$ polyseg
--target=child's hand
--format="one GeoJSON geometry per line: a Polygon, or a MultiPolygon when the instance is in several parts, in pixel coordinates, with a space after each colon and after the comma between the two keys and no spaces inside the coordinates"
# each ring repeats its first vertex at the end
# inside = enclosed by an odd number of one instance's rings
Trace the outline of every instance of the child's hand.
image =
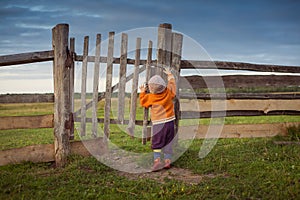
{"type": "Polygon", "coordinates": [[[166,67],[163,72],[168,75],[172,75],[171,68],[172,67],[166,67]]]}
{"type": "Polygon", "coordinates": [[[145,86],[144,85],[144,84],[139,87],[139,88],[141,92],[145,92],[146,90],[145,86]]]}

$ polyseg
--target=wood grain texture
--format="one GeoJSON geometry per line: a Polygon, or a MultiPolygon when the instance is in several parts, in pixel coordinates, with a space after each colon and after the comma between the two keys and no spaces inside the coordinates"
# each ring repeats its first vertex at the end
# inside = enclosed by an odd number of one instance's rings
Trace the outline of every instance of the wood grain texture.
{"type": "Polygon", "coordinates": [[[0,117],[0,130],[17,129],[25,129],[44,128],[53,128],[54,126],[54,121],[53,123],[54,117],[53,115],[41,115],[39,116],[14,116],[4,117],[0,117]]]}
{"type": "MultiPolygon", "coordinates": [[[[55,161],[54,146],[53,144],[43,144],[39,145],[35,145],[18,148],[5,150],[0,151],[0,166],[11,164],[18,164],[24,162],[32,162],[36,163],[43,162],[50,162],[55,161]]],[[[101,155],[107,152],[107,147],[102,138],[96,138],[96,139],[80,141],[75,141],[70,143],[70,153],[73,154],[85,156],[96,155],[101,155]]]]}
{"type": "Polygon", "coordinates": [[[7,66],[14,65],[31,63],[49,61],[53,61],[54,57],[54,51],[52,50],[48,50],[50,51],[45,51],[33,52],[17,54],[7,55],[0,56],[0,67],[3,66],[7,66]]]}
{"type": "Polygon", "coordinates": [[[0,94],[0,103],[6,104],[13,103],[50,103],[54,102],[54,94],[0,94]]]}
{"type": "Polygon", "coordinates": [[[263,137],[272,137],[278,135],[287,135],[287,128],[291,126],[298,125],[300,124],[300,122],[292,122],[290,123],[283,123],[261,124],[240,124],[226,125],[222,126],[222,125],[217,126],[211,125],[212,126],[206,125],[183,126],[179,127],[179,138],[183,140],[186,139],[190,139],[194,137],[198,139],[209,138],[240,138],[263,137]],[[215,127],[222,132],[216,133],[208,132],[210,127],[211,130],[214,130],[215,127]]]}

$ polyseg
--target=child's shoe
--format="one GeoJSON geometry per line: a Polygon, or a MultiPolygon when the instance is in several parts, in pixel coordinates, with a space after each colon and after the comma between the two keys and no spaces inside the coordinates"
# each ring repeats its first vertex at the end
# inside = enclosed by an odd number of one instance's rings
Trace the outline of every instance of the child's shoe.
{"type": "Polygon", "coordinates": [[[152,167],[152,172],[156,172],[160,170],[161,168],[162,170],[162,163],[160,162],[160,158],[158,158],[154,160],[154,163],[152,167]]]}
{"type": "Polygon", "coordinates": [[[170,169],[171,167],[171,160],[169,159],[165,159],[164,169],[170,169]]]}

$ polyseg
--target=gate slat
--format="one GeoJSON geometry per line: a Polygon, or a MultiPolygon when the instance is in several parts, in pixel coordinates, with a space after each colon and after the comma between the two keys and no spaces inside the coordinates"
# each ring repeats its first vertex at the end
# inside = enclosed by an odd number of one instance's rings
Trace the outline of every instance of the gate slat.
{"type": "Polygon", "coordinates": [[[104,139],[108,139],[109,137],[110,132],[109,128],[110,122],[110,114],[111,102],[112,84],[112,78],[113,64],[113,60],[114,42],[114,32],[109,32],[109,41],[108,45],[107,62],[106,84],[105,102],[104,119],[104,135],[105,135],[104,139]]]}
{"type": "Polygon", "coordinates": [[[141,42],[141,38],[137,38],[136,41],[136,48],[135,61],[133,78],[132,85],[131,106],[130,104],[130,118],[129,123],[127,129],[129,133],[132,137],[134,136],[135,122],[136,118],[136,114],[137,96],[138,82],[139,76],[139,72],[140,56],[141,42]]]}
{"type": "MultiPolygon", "coordinates": [[[[149,80],[151,75],[151,68],[152,54],[152,45],[153,45],[152,41],[149,41],[148,44],[148,50],[146,66],[146,78],[145,82],[148,83],[149,80]]],[[[147,130],[148,122],[149,108],[144,108],[143,128],[142,133],[142,144],[146,144],[147,138],[150,137],[147,133],[149,132],[147,130]]]]}
{"type": "MultiPolygon", "coordinates": [[[[74,108],[74,90],[75,72],[74,65],[75,43],[75,38],[70,38],[70,53],[72,54],[68,55],[72,57],[72,59],[70,71],[70,96],[71,110],[72,116],[73,118],[74,108]]],[[[70,131],[70,140],[74,140],[74,123],[70,131]]]]}
{"type": "Polygon", "coordinates": [[[100,60],[101,42],[101,34],[97,34],[96,39],[96,50],[95,54],[94,73],[93,88],[92,111],[92,135],[95,137],[97,137],[98,122],[97,119],[97,112],[98,94],[99,77],[100,67],[100,60]]]}
{"type": "Polygon", "coordinates": [[[84,40],[83,57],[84,57],[82,65],[82,74],[81,93],[81,128],[80,130],[81,136],[85,136],[86,134],[86,91],[87,73],[87,67],[88,61],[87,61],[89,41],[89,37],[85,35],[84,40]]]}
{"type": "Polygon", "coordinates": [[[121,123],[122,125],[124,122],[124,115],[125,99],[125,95],[126,77],[127,57],[128,39],[128,35],[124,33],[122,33],[121,49],[120,64],[119,81],[118,104],[118,119],[121,123]]]}

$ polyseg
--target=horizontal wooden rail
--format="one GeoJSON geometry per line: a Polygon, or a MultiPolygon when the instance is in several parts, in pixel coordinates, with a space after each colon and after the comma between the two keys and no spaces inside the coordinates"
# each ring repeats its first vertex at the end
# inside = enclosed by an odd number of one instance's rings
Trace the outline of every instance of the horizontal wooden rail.
{"type": "Polygon", "coordinates": [[[276,110],[267,112],[258,110],[229,110],[225,111],[206,111],[202,112],[192,111],[181,111],[180,114],[180,119],[188,119],[215,118],[224,117],[243,116],[264,116],[283,115],[295,115],[300,116],[300,111],[286,110],[276,110]]]}
{"type": "Polygon", "coordinates": [[[199,99],[208,100],[215,99],[213,100],[236,99],[243,99],[247,100],[256,99],[264,99],[262,100],[271,99],[276,99],[281,100],[288,99],[286,100],[300,99],[300,93],[293,93],[216,93],[210,94],[206,93],[198,94],[184,93],[180,93],[180,99],[199,99]]]}
{"type": "MultiPolygon", "coordinates": [[[[54,151],[54,144],[41,144],[39,145],[35,145],[18,148],[5,150],[0,151],[0,166],[11,164],[18,164],[24,162],[28,162],[28,161],[36,163],[43,162],[51,162],[55,160],[54,151]]],[[[84,156],[97,155],[101,155],[107,152],[107,145],[103,142],[103,138],[98,138],[94,139],[82,141],[76,141],[70,142],[71,154],[75,154],[84,156]]]]}
{"type": "Polygon", "coordinates": [[[53,128],[54,124],[53,123],[53,116],[52,114],[50,115],[30,116],[14,116],[4,117],[0,117],[0,130],[17,129],[25,129],[44,128],[53,128]]]}
{"type": "Polygon", "coordinates": [[[54,102],[54,94],[0,94],[0,103],[5,103],[3,104],[12,103],[49,103],[54,102]]]}
{"type": "Polygon", "coordinates": [[[300,87],[300,76],[276,75],[238,75],[216,76],[198,76],[195,75],[191,76],[180,76],[179,87],[182,88],[192,88],[196,89],[201,88],[223,88],[221,87],[228,88],[251,88],[264,87],[262,88],[271,87],[289,87],[293,86],[300,87]]]}
{"type": "Polygon", "coordinates": [[[17,54],[10,55],[6,55],[0,56],[0,67],[3,66],[15,65],[19,64],[23,64],[48,61],[53,61],[54,57],[53,49],[48,51],[33,52],[17,54]]]}
{"type": "MultiPolygon", "coordinates": [[[[256,71],[265,72],[272,72],[295,73],[300,73],[300,66],[294,66],[272,65],[258,64],[237,62],[217,61],[208,61],[186,60],[181,60],[180,69],[213,69],[238,70],[256,71]]],[[[54,57],[53,49],[48,51],[44,51],[16,54],[0,56],[0,67],[3,66],[32,63],[36,62],[53,61],[54,57]]],[[[75,55],[75,61],[83,61],[83,55],[75,55]]],[[[95,62],[95,56],[88,56],[88,62],[95,62]]],[[[120,64],[120,58],[115,57],[113,60],[113,63],[120,64]]],[[[107,63],[107,57],[101,57],[100,60],[101,63],[107,63]]],[[[127,59],[127,63],[133,65],[136,61],[133,59],[127,59]]],[[[146,60],[141,59],[139,64],[143,65],[146,64],[146,60]]],[[[151,61],[151,65],[155,66],[157,62],[156,60],[151,61]]]]}
{"type": "MultiPolygon", "coordinates": [[[[127,125],[129,124],[129,120],[124,120],[123,123],[120,121],[116,119],[110,119],[110,124],[120,124],[127,125]]],[[[138,125],[142,126],[143,124],[143,120],[137,120],[136,119],[135,124],[138,125]]],[[[81,122],[81,118],[79,117],[75,117],[74,120],[74,122],[81,122]]],[[[102,118],[97,118],[98,123],[104,123],[104,119],[102,118]]],[[[86,118],[86,122],[88,123],[92,123],[92,118],[86,118]]],[[[149,123],[150,125],[150,120],[149,123]]]]}
{"type": "MultiPolygon", "coordinates": [[[[236,70],[256,71],[263,72],[270,72],[293,73],[300,73],[300,66],[293,66],[275,65],[259,64],[247,63],[239,62],[217,61],[207,61],[187,60],[181,60],[180,68],[183,69],[213,69],[236,70]]],[[[75,57],[75,61],[83,61],[83,56],[81,55],[76,55],[75,57]]],[[[116,57],[113,58],[113,63],[116,64],[120,64],[120,58],[116,57]]],[[[88,56],[88,62],[94,62],[95,60],[95,56],[88,56]]],[[[127,63],[132,65],[135,63],[135,59],[127,59],[127,63]]],[[[107,58],[105,57],[101,57],[100,60],[101,63],[105,63],[107,62],[107,58]]],[[[156,66],[157,62],[157,60],[152,60],[151,64],[152,66],[156,66]]],[[[146,60],[142,59],[140,61],[140,65],[146,64],[146,60]]]]}
{"type": "Polygon", "coordinates": [[[263,137],[272,137],[278,135],[287,135],[288,126],[289,127],[297,125],[300,125],[300,122],[285,122],[283,123],[257,124],[235,124],[215,125],[202,125],[184,126],[180,126],[178,131],[180,139],[193,139],[194,137],[198,139],[209,138],[240,138],[263,137]],[[211,136],[208,131],[210,129],[214,130],[214,126],[217,128],[222,128],[220,135],[214,132],[211,136]]]}
{"type": "Polygon", "coordinates": [[[207,61],[187,60],[182,60],[180,65],[181,69],[214,69],[235,70],[244,70],[251,71],[268,72],[272,72],[293,73],[300,73],[300,66],[291,66],[275,65],[257,64],[247,63],[237,62],[217,61],[207,61]]]}
{"type": "Polygon", "coordinates": [[[284,99],[280,100],[272,99],[263,99],[265,100],[257,99],[248,100],[241,99],[219,100],[195,100],[197,99],[190,100],[184,99],[180,99],[180,110],[183,111],[201,111],[201,112],[205,111],[234,110],[247,110],[245,111],[252,110],[257,111],[257,110],[266,112],[277,110],[291,110],[300,111],[300,101],[296,99],[297,100],[284,99]]]}

